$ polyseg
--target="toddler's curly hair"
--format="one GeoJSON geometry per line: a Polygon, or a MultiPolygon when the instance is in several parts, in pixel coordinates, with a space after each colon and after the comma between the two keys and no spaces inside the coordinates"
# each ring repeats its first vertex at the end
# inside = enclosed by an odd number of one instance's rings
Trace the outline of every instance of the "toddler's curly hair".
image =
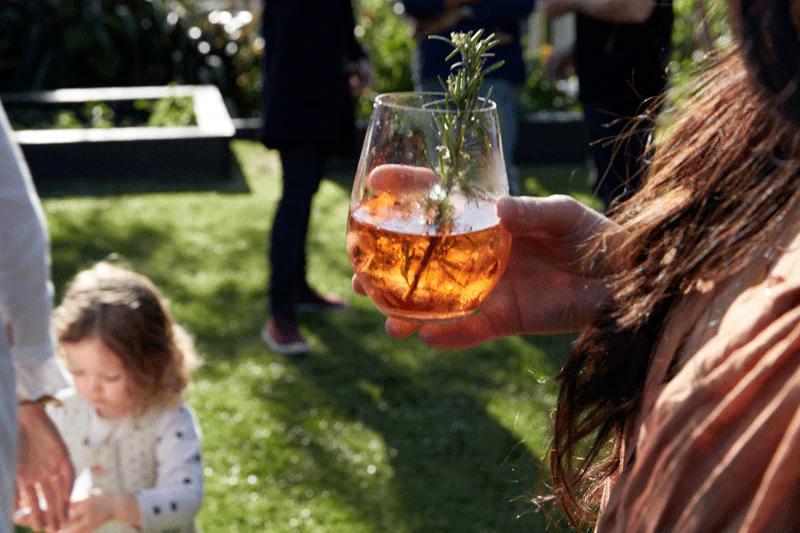
{"type": "Polygon", "coordinates": [[[59,346],[97,337],[120,359],[127,373],[132,396],[136,405],[135,414],[141,414],[155,406],[179,404],[189,381],[189,373],[200,364],[191,337],[173,320],[166,303],[155,285],[145,276],[106,262],[99,262],[95,267],[79,272],[69,286],[61,304],[54,312],[55,337],[59,346]]]}

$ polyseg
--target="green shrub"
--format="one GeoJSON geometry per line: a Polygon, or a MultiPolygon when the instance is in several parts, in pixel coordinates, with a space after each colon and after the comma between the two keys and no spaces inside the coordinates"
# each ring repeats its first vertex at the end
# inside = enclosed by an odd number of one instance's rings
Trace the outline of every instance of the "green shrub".
{"type": "MultiPolygon", "coordinates": [[[[104,86],[159,85],[170,83],[210,83],[219,87],[233,116],[254,116],[259,114],[261,85],[260,60],[263,53],[263,39],[259,36],[260,0],[228,0],[228,10],[209,8],[210,3],[191,0],[6,0],[0,3],[0,91],[104,86]]],[[[354,0],[357,21],[356,34],[369,54],[374,74],[373,91],[359,97],[358,112],[361,119],[370,116],[372,97],[378,93],[412,89],[411,68],[414,46],[408,21],[403,15],[403,6],[400,0],[354,0]]],[[[723,0],[674,0],[676,16],[673,59],[670,66],[673,85],[680,85],[693,73],[705,52],[730,37],[723,0]]],[[[573,109],[578,105],[543,76],[543,50],[536,50],[527,54],[529,73],[522,95],[522,111],[573,109]]]]}
{"type": "Polygon", "coordinates": [[[4,90],[48,89],[64,87],[123,85],[138,85],[150,83],[164,83],[174,78],[180,78],[188,67],[192,57],[182,24],[170,24],[160,2],[118,1],[84,1],[51,0],[32,2],[25,0],[7,0],[0,8],[0,56],[4,59],[0,73],[0,87],[4,90]]]}
{"type": "Polygon", "coordinates": [[[211,83],[220,88],[231,115],[238,117],[250,117],[260,114],[261,104],[261,60],[264,48],[264,42],[260,35],[261,0],[216,2],[216,6],[227,5],[226,9],[213,8],[210,2],[185,0],[172,2],[174,11],[187,29],[197,28],[202,36],[196,40],[199,48],[202,42],[208,44],[199,51],[203,58],[203,67],[198,74],[204,83],[211,83]]]}
{"type": "Polygon", "coordinates": [[[556,83],[546,76],[545,67],[548,57],[553,51],[551,45],[542,45],[535,51],[526,53],[526,62],[529,74],[520,94],[520,109],[523,115],[543,111],[562,111],[579,109],[580,105],[574,97],[559,89],[556,83]]]}
{"type": "Polygon", "coordinates": [[[727,15],[727,3],[723,0],[674,0],[675,22],[673,33],[673,52],[670,64],[670,78],[674,98],[680,98],[684,91],[690,78],[697,73],[709,53],[728,44],[731,39],[731,30],[727,15]]]}
{"type": "Polygon", "coordinates": [[[358,1],[356,35],[368,54],[373,72],[373,90],[359,97],[358,116],[362,119],[368,119],[372,109],[372,100],[377,93],[413,90],[411,69],[414,47],[408,20],[401,16],[403,9],[402,2],[395,0],[362,0],[358,1]]]}
{"type": "Polygon", "coordinates": [[[12,126],[15,130],[30,129],[58,129],[126,127],[145,126],[155,127],[176,126],[189,126],[197,124],[192,97],[169,97],[155,100],[151,99],[125,100],[106,102],[94,102],[63,104],[7,104],[6,109],[12,126]]]}
{"type": "Polygon", "coordinates": [[[207,12],[199,7],[200,3],[157,0],[86,0],[79,2],[72,0],[6,0],[0,4],[0,91],[38,90],[71,87],[160,85],[171,83],[210,83],[219,86],[233,115],[252,115],[259,107],[258,89],[253,72],[258,69],[259,43],[256,30],[258,14],[243,10],[233,14],[226,12],[207,12]]]}

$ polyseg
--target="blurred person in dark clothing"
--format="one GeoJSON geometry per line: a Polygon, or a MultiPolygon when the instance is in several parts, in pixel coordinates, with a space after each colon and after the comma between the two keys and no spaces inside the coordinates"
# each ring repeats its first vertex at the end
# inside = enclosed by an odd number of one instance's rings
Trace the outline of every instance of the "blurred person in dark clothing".
{"type": "Polygon", "coordinates": [[[520,23],[531,14],[534,4],[534,0],[404,0],[405,11],[416,21],[417,54],[415,66],[416,85],[419,90],[439,92],[444,90],[438,79],[446,80],[451,63],[444,60],[453,49],[445,42],[427,38],[431,35],[449,36],[451,32],[485,29],[487,34],[495,33],[500,43],[492,52],[496,55],[491,62],[503,60],[505,65],[488,75],[482,90],[483,97],[491,90],[491,99],[497,103],[504,155],[508,173],[510,193],[517,196],[520,191],[519,177],[513,159],[518,137],[518,89],[525,81],[526,75],[520,42],[520,23]]]}
{"type": "Polygon", "coordinates": [[[551,75],[557,76],[572,58],[580,85],[580,94],[591,143],[591,152],[598,177],[596,192],[606,205],[629,197],[640,185],[646,164],[643,157],[653,124],[653,117],[645,114],[649,106],[665,89],[673,23],[672,0],[539,0],[539,5],[549,16],[558,16],[570,12],[576,13],[576,40],[573,47],[554,53],[548,66],[551,75]]]}
{"type": "Polygon", "coordinates": [[[302,2],[282,0],[265,0],[263,16],[263,34],[265,41],[262,142],[267,146],[279,150],[283,171],[283,192],[275,213],[269,248],[271,270],[268,289],[271,313],[262,330],[262,338],[277,352],[287,354],[307,351],[307,343],[298,330],[295,312],[299,310],[339,310],[347,306],[343,300],[332,295],[321,294],[308,285],[306,274],[306,240],[312,199],[324,174],[326,163],[333,155],[352,152],[355,134],[353,93],[363,89],[370,81],[369,63],[363,50],[354,37],[354,17],[350,0],[310,0],[302,2]]]}

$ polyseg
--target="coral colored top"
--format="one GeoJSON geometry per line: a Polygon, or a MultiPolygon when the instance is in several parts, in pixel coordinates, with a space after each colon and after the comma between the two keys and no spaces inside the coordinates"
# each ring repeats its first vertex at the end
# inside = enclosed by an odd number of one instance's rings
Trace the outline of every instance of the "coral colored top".
{"type": "Polygon", "coordinates": [[[621,532],[800,531],[800,208],[796,208],[777,235],[767,241],[771,246],[743,272],[705,292],[688,295],[674,307],[659,340],[648,372],[640,414],[626,428],[621,473],[613,485],[609,483],[597,532],[621,532]]]}

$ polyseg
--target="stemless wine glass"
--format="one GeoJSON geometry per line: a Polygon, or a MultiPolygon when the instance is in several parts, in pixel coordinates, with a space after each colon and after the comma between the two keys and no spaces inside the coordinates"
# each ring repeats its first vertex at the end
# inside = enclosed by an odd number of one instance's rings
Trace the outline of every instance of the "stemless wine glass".
{"type": "Polygon", "coordinates": [[[508,193],[506,169],[503,158],[496,106],[491,100],[480,99],[472,112],[451,121],[455,110],[442,93],[393,93],[378,95],[363,146],[351,197],[347,237],[347,252],[357,277],[377,307],[386,315],[416,320],[445,320],[467,315],[475,311],[503,274],[510,254],[511,236],[500,224],[496,212],[496,199],[508,193]]]}

